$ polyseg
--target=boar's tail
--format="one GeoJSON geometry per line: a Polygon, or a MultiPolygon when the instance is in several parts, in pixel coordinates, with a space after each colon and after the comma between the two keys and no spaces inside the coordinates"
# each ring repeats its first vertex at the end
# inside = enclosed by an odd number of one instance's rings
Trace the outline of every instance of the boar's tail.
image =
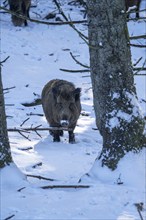
{"type": "Polygon", "coordinates": [[[38,105],[41,105],[42,103],[40,98],[35,99],[34,101],[27,103],[29,102],[25,103],[21,103],[22,105],[26,107],[30,107],[38,105]]]}

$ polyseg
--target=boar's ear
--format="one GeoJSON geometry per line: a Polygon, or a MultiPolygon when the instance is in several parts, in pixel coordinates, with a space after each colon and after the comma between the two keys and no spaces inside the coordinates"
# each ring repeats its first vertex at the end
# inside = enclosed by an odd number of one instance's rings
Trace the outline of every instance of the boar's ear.
{"type": "Polygon", "coordinates": [[[78,101],[80,97],[81,88],[76,88],[73,92],[74,98],[75,96],[75,101],[78,101]]]}
{"type": "Polygon", "coordinates": [[[56,88],[52,88],[52,92],[55,98],[56,97],[58,96],[58,89],[56,88]]]}

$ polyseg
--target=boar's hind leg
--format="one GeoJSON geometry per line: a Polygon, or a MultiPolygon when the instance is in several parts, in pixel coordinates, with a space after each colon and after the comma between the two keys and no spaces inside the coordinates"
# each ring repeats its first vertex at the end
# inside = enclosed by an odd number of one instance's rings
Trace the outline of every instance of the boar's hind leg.
{"type": "Polygon", "coordinates": [[[69,131],[69,143],[75,143],[75,136],[73,132],[74,131],[69,131]]]}

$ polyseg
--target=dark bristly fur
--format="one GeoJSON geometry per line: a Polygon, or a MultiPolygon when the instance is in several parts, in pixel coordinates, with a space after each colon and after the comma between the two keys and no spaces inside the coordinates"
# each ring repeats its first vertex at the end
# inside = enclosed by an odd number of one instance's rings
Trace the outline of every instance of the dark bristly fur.
{"type": "MultiPolygon", "coordinates": [[[[75,140],[74,134],[73,132],[75,128],[78,119],[81,111],[80,97],[80,93],[81,89],[79,88],[75,88],[75,86],[70,82],[63,80],[55,79],[48,82],[43,89],[42,94],[42,104],[45,115],[48,122],[51,127],[60,127],[64,126],[61,123],[62,120],[66,120],[68,123],[66,127],[71,129],[72,130],[67,132],[69,132],[69,142],[74,144],[75,140]]],[[[53,130],[49,133],[53,136],[53,140],[58,143],[60,140],[60,136],[64,135],[63,134],[63,131],[57,130],[53,130]]]]}
{"type": "MultiPolygon", "coordinates": [[[[8,0],[10,8],[11,11],[21,15],[29,18],[29,11],[31,3],[31,0],[8,0]]],[[[14,25],[15,26],[22,26],[24,24],[26,27],[27,25],[27,20],[16,16],[14,15],[11,16],[12,22],[14,25]]]]}

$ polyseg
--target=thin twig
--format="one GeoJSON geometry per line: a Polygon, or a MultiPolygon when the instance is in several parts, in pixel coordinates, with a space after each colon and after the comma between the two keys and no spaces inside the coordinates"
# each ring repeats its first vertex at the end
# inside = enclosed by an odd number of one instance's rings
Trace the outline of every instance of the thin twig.
{"type": "MultiPolygon", "coordinates": [[[[138,72],[135,72],[135,75],[139,75],[141,74],[137,74],[141,71],[145,71],[146,69],[144,66],[145,66],[146,62],[146,60],[145,60],[142,67],[133,68],[133,70],[136,70],[138,72]]],[[[142,75],[144,75],[143,73],[142,75]]]]}
{"type": "Polygon", "coordinates": [[[42,124],[38,125],[34,128],[36,129],[40,128],[42,125],[40,125],[42,124]]]}
{"type": "Polygon", "coordinates": [[[28,119],[24,120],[20,126],[21,128],[25,123],[25,122],[29,120],[31,118],[26,118],[28,119]]]}
{"type": "Polygon", "coordinates": [[[28,137],[24,135],[21,131],[18,131],[18,133],[28,140],[31,141],[29,138],[29,135],[28,137]]]}
{"type": "Polygon", "coordinates": [[[36,129],[35,132],[41,139],[42,137],[38,132],[36,129]]]}
{"type": "Polygon", "coordinates": [[[16,191],[20,192],[27,187],[23,187],[19,189],[16,191]]]}
{"type": "MultiPolygon", "coordinates": [[[[4,60],[0,62],[0,66],[1,65],[5,62],[11,57],[9,55],[8,57],[4,59],[4,60]]],[[[1,7],[0,6],[0,8],[1,8],[1,7]]]]}
{"type": "Polygon", "coordinates": [[[135,66],[141,61],[142,57],[141,57],[136,61],[136,63],[132,65],[135,66]]]}
{"type": "Polygon", "coordinates": [[[78,61],[72,53],[71,51],[70,54],[74,61],[81,66],[85,68],[89,68],[89,66],[85,65],[78,61]]]}
{"type": "Polygon", "coordinates": [[[39,166],[42,166],[42,162],[39,162],[35,164],[31,167],[34,168],[35,168],[39,166]]]}

